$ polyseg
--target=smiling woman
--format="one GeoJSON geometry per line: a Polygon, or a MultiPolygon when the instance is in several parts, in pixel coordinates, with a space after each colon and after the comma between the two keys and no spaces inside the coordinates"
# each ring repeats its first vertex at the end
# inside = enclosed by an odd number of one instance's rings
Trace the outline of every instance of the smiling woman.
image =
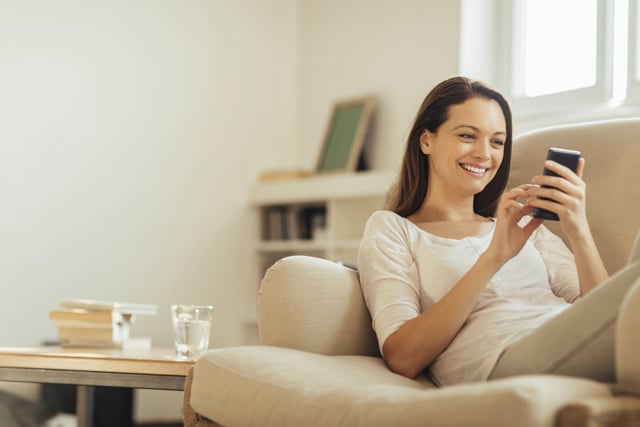
{"type": "Polygon", "coordinates": [[[615,382],[612,320],[636,275],[609,278],[592,236],[585,209],[584,161],[580,160],[577,172],[552,161],[544,164],[558,176],[540,175],[503,193],[509,172],[512,143],[511,112],[503,95],[479,82],[456,76],[437,85],[424,99],[408,139],[398,185],[387,211],[374,212],[366,225],[358,256],[360,281],[381,352],[391,370],[411,378],[426,369],[435,383],[442,385],[479,381],[526,373],[543,373],[568,375],[615,382]],[[537,218],[530,217],[537,207],[555,212],[570,249],[537,218]],[[587,301],[601,302],[597,315],[587,301]],[[575,333],[575,322],[585,325],[579,337],[575,333]],[[530,358],[532,347],[540,350],[535,362],[530,358]],[[607,340],[595,339],[606,330],[607,340]],[[573,304],[584,296],[584,303],[573,304]],[[564,342],[561,351],[556,342],[564,342]],[[544,363],[537,362],[544,354],[544,363]]]}

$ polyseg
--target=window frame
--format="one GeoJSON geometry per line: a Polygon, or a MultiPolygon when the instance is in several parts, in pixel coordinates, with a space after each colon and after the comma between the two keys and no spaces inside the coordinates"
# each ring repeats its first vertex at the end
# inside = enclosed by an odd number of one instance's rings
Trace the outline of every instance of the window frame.
{"type": "MultiPolygon", "coordinates": [[[[523,67],[524,62],[519,56],[518,51],[523,52],[519,48],[523,43],[522,25],[517,25],[516,22],[523,19],[524,0],[502,1],[502,9],[505,34],[512,36],[503,38],[507,51],[506,56],[510,67],[503,80],[508,89],[515,117],[520,118],[538,118],[551,115],[555,116],[559,113],[570,115],[590,114],[605,109],[613,91],[613,42],[614,2],[607,0],[597,0],[596,71],[596,81],[593,86],[531,97],[524,95],[523,84],[523,67]]],[[[630,0],[636,4],[637,0],[630,0]]]]}
{"type": "Polygon", "coordinates": [[[640,46],[638,26],[640,25],[640,8],[638,0],[629,0],[628,7],[628,41],[627,64],[627,85],[625,102],[628,104],[636,104],[640,103],[640,71],[638,63],[640,59],[638,52],[640,46]]]}

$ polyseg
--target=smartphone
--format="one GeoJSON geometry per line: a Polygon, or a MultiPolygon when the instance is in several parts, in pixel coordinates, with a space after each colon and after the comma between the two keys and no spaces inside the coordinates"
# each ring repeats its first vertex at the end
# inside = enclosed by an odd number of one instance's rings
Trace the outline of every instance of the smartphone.
{"type": "MultiPolygon", "coordinates": [[[[570,168],[573,172],[577,172],[578,163],[582,153],[578,151],[551,147],[548,151],[547,156],[547,160],[551,160],[570,168]]],[[[559,220],[557,214],[544,209],[536,208],[533,214],[533,217],[546,220],[559,220]]],[[[544,167],[543,175],[554,176],[558,176],[557,174],[544,167]]],[[[545,187],[549,186],[542,186],[545,187]]]]}

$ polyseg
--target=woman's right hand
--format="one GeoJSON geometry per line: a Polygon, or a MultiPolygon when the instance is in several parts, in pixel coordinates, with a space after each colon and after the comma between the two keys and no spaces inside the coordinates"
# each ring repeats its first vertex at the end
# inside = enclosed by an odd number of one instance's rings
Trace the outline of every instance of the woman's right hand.
{"type": "Polygon", "coordinates": [[[528,190],[536,186],[529,184],[525,184],[514,188],[506,192],[501,197],[496,212],[496,222],[495,231],[491,242],[487,250],[484,255],[494,262],[503,264],[518,254],[524,246],[526,242],[543,221],[539,219],[533,218],[523,226],[518,225],[524,216],[529,215],[533,212],[534,208],[526,203],[521,203],[518,199],[529,199],[529,195],[528,190]]]}

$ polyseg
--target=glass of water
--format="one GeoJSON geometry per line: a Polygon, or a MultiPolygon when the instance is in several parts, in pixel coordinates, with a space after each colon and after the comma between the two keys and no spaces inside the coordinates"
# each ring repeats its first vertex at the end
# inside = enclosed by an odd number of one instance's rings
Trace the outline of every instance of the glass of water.
{"type": "Polygon", "coordinates": [[[198,357],[208,348],[211,326],[213,310],[213,306],[207,305],[171,305],[173,327],[174,331],[176,353],[179,358],[190,359],[194,359],[198,357]]]}

